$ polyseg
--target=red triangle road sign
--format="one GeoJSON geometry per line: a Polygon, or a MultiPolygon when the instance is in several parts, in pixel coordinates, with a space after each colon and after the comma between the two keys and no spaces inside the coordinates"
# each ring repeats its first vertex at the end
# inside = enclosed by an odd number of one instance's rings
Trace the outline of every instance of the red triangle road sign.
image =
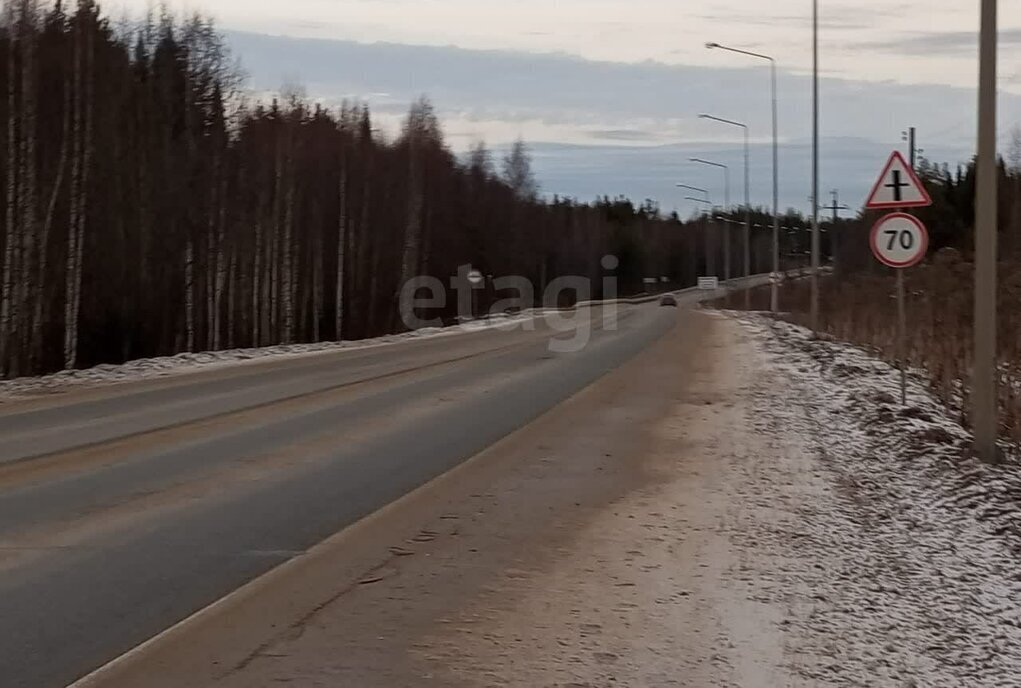
{"type": "Polygon", "coordinates": [[[865,208],[878,209],[919,207],[932,205],[932,200],[916,173],[898,151],[894,151],[873,188],[865,204],[865,208]]]}

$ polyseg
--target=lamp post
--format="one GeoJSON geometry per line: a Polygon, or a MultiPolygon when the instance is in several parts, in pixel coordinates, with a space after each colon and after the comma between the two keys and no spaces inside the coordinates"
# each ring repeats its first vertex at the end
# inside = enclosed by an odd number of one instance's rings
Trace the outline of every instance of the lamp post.
{"type": "Polygon", "coordinates": [[[730,187],[729,166],[721,163],[710,161],[695,157],[693,157],[688,160],[694,163],[701,164],[718,168],[724,170],[724,194],[725,198],[724,203],[724,208],[729,209],[730,205],[730,187]]]}
{"type": "MultiPolygon", "coordinates": [[[[704,194],[708,199],[708,191],[705,189],[684,184],[680,183],[675,184],[678,188],[682,188],[698,192],[704,194]]],[[[685,200],[690,200],[687,196],[685,200]]]]}
{"type": "MultiPolygon", "coordinates": [[[[724,164],[694,157],[689,159],[692,162],[722,169],[724,173],[724,211],[729,213],[730,205],[730,179],[729,166],[724,164]]],[[[724,229],[724,280],[728,282],[731,278],[730,232],[729,223],[724,229]]]]}
{"type": "Polygon", "coordinates": [[[747,125],[743,123],[707,114],[699,114],[700,118],[742,128],[744,136],[744,202],[746,213],[746,218],[744,232],[744,276],[751,276],[751,254],[750,245],[751,225],[750,182],[749,129],[747,125]]]}
{"type": "Polygon", "coordinates": [[[689,188],[701,191],[706,194],[706,198],[700,198],[688,196],[684,199],[692,202],[709,206],[709,214],[704,214],[705,246],[705,263],[707,276],[711,276],[715,271],[715,262],[713,258],[709,237],[709,224],[708,215],[711,214],[714,207],[711,201],[708,197],[708,193],[703,190],[679,184],[681,188],[689,188]]]}
{"type": "Polygon", "coordinates": [[[813,160],[812,167],[813,171],[812,190],[813,201],[812,208],[811,268],[811,327],[813,331],[817,331],[818,327],[820,297],[819,292],[820,242],[819,207],[820,203],[819,194],[819,60],[818,37],[818,0],[813,0],[813,135],[812,154],[813,160]]]}
{"type": "MultiPolygon", "coordinates": [[[[770,56],[741,49],[725,46],[714,42],[706,43],[706,48],[723,50],[769,61],[771,69],[772,119],[773,153],[773,272],[778,274],[780,270],[779,255],[779,217],[778,162],[778,114],[776,60],[770,56]]],[[[777,280],[772,280],[771,309],[775,314],[779,309],[779,294],[777,280]]]]}

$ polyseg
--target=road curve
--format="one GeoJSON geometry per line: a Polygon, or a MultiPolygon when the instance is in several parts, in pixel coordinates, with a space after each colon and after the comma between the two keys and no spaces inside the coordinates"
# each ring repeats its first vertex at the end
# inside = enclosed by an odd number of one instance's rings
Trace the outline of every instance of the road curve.
{"type": "Polygon", "coordinates": [[[487,331],[406,342],[369,349],[273,361],[63,395],[5,406],[0,413],[0,681],[5,688],[64,686],[236,588],[486,448],[637,354],[677,324],[679,310],[646,305],[620,308],[619,316],[594,328],[590,343],[577,353],[552,353],[548,341],[557,334],[541,323],[532,331],[487,331]]]}

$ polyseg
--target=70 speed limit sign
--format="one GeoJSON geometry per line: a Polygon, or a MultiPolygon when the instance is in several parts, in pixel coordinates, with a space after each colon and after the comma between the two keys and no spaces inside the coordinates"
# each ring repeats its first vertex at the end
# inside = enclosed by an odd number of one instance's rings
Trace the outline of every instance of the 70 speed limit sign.
{"type": "Polygon", "coordinates": [[[892,268],[906,268],[917,264],[925,257],[929,242],[928,233],[923,223],[916,218],[905,213],[892,213],[881,218],[873,227],[870,237],[870,244],[873,252],[879,261],[892,268]]]}

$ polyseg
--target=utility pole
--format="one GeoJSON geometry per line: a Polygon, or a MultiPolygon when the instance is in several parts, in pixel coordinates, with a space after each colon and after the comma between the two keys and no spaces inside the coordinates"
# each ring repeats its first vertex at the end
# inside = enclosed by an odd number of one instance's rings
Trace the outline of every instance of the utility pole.
{"type": "Polygon", "coordinates": [[[916,129],[915,127],[909,127],[909,129],[902,132],[902,140],[907,142],[909,147],[909,154],[910,164],[913,169],[916,169],[918,156],[925,151],[917,146],[916,129]]]}
{"type": "Polygon", "coordinates": [[[832,199],[831,204],[824,208],[832,212],[832,224],[830,232],[830,260],[835,264],[837,251],[836,248],[838,242],[837,239],[836,227],[839,220],[839,211],[844,210],[851,210],[850,206],[839,204],[839,191],[835,189],[830,192],[832,199]]]}
{"type": "Polygon", "coordinates": [[[997,0],[981,0],[980,59],[978,109],[978,133],[975,241],[974,366],[972,384],[972,419],[975,452],[983,461],[997,463],[998,409],[996,347],[997,277],[997,204],[998,200],[996,147],[997,67],[997,0]]]}
{"type": "Polygon", "coordinates": [[[819,275],[820,263],[819,192],[819,61],[818,38],[818,0],[813,0],[813,164],[812,199],[811,276],[811,327],[813,331],[817,330],[819,321],[820,293],[819,275]]]}
{"type": "Polygon", "coordinates": [[[850,206],[839,204],[839,191],[835,189],[830,192],[832,200],[830,205],[823,207],[832,212],[832,220],[835,224],[839,219],[839,211],[844,210],[849,210],[850,206]]]}

